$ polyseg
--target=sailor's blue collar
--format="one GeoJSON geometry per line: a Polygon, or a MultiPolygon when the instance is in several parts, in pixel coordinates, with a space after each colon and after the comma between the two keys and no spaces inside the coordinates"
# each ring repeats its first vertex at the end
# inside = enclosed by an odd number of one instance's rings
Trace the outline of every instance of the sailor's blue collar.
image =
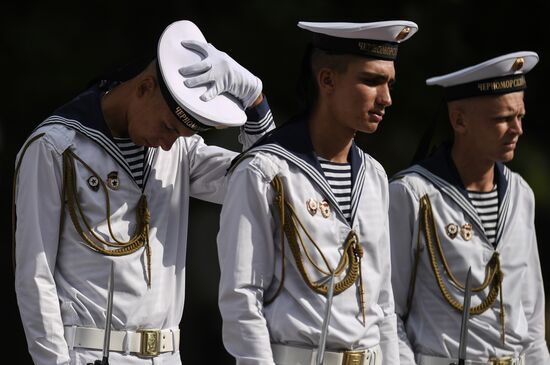
{"type": "Polygon", "coordinates": [[[99,131],[111,140],[113,140],[112,134],[108,128],[101,109],[101,98],[105,93],[96,85],[94,85],[67,103],[55,110],[53,114],[71,120],[76,120],[85,127],[99,131]]]}
{"type": "MultiPolygon", "coordinates": [[[[323,175],[322,169],[312,143],[309,131],[309,127],[305,116],[298,116],[291,119],[287,122],[271,131],[258,141],[252,148],[268,144],[275,144],[280,146],[297,157],[311,165],[323,175]]],[[[362,162],[361,155],[362,152],[356,145],[354,141],[348,155],[348,161],[350,161],[352,172],[352,184],[354,183],[362,162]]]]}
{"type": "MultiPolygon", "coordinates": [[[[134,175],[127,161],[115,142],[103,116],[101,105],[101,98],[104,94],[104,91],[96,85],[91,87],[66,104],[59,108],[39,126],[53,124],[61,124],[78,132],[87,137],[94,142],[107,153],[127,172],[130,177],[134,175]]],[[[145,148],[145,169],[143,175],[143,186],[145,186],[150,172],[151,162],[155,157],[158,151],[158,148],[153,149],[145,148]]]]}
{"type": "MultiPolygon", "coordinates": [[[[418,164],[432,173],[443,179],[456,188],[468,199],[468,193],[461,179],[457,169],[451,157],[451,147],[450,143],[445,143],[435,151],[433,155],[422,161],[418,164]]],[[[507,189],[508,183],[504,171],[505,167],[503,163],[497,162],[495,165],[495,179],[497,183],[499,200],[501,202],[507,189]]]]}

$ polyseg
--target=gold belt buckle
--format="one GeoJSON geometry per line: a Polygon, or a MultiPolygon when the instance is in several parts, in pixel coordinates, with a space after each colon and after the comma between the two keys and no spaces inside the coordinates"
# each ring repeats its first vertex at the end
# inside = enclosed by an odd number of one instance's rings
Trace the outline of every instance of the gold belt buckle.
{"type": "Polygon", "coordinates": [[[512,357],[508,356],[504,357],[490,357],[489,359],[489,363],[492,365],[512,365],[512,357]]]}
{"type": "Polygon", "coordinates": [[[160,351],[160,330],[152,329],[141,329],[136,331],[141,334],[140,341],[140,350],[139,355],[146,357],[153,357],[158,355],[160,351]]]}
{"type": "Polygon", "coordinates": [[[343,358],[342,365],[362,365],[364,360],[365,352],[366,351],[346,351],[342,354],[344,354],[343,358]]]}

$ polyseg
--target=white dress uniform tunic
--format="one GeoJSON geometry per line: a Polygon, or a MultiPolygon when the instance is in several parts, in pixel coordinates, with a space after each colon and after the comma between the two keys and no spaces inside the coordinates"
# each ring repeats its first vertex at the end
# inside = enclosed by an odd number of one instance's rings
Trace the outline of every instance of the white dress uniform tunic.
{"type": "Polygon", "coordinates": [[[468,266],[472,267],[472,288],[480,287],[488,275],[487,271],[498,259],[503,277],[501,286],[498,285],[498,277],[483,290],[472,292],[471,307],[482,305],[488,308],[481,313],[470,316],[466,359],[488,363],[490,357],[511,357],[512,361],[505,364],[517,364],[523,357],[526,364],[550,364],[544,329],[544,292],[534,224],[534,198],[532,190],[523,179],[500,163],[496,164],[499,207],[495,247],[489,242],[477,213],[470,201],[449,154],[449,148],[445,145],[427,160],[397,174],[390,184],[390,220],[392,248],[392,280],[395,296],[401,359],[401,364],[416,364],[429,363],[418,359],[424,355],[456,360],[458,355],[461,321],[461,312],[453,308],[444,295],[444,291],[459,304],[463,303],[463,291],[451,282],[451,273],[459,284],[464,284],[468,266]],[[424,234],[422,221],[425,210],[423,197],[429,197],[436,235],[431,236],[432,250],[424,234]],[[488,300],[492,287],[495,301],[488,300]],[[442,281],[438,285],[435,270],[442,281]],[[441,253],[439,253],[437,238],[440,242],[441,253]]]}
{"type": "MultiPolygon", "coordinates": [[[[101,357],[103,331],[94,331],[104,328],[110,262],[114,260],[115,268],[111,344],[118,352],[110,352],[110,361],[114,364],[180,364],[178,327],[184,306],[187,232],[189,196],[221,204],[226,190],[225,173],[236,153],[219,147],[206,145],[200,136],[180,137],[168,152],[157,148],[148,148],[145,157],[144,182],[143,191],[134,181],[127,162],[111,138],[102,115],[100,105],[101,92],[95,86],[59,109],[35,130],[29,140],[40,135],[16,159],[21,162],[15,190],[17,220],[16,243],[16,289],[19,308],[30,352],[36,364],[85,364],[101,357]],[[91,249],[85,238],[93,235],[116,244],[115,239],[124,243],[137,234],[143,234],[140,238],[145,244],[118,256],[106,255],[91,249]],[[136,356],[143,338],[135,331],[160,329],[158,356],[151,358],[136,356]],[[63,165],[68,150],[74,169],[63,165]],[[95,340],[97,350],[82,348],[95,340]],[[62,202],[68,199],[75,203],[72,210],[62,202]],[[144,198],[149,214],[144,214],[144,198]],[[76,328],[90,327],[86,333],[76,328]],[[149,222],[148,229],[143,229],[145,220],[149,222]],[[66,192],[72,184],[72,195],[66,192]]],[[[240,140],[246,149],[274,125],[268,105],[266,101],[247,112],[251,120],[241,127],[240,140]]]]}
{"type": "MultiPolygon", "coordinates": [[[[387,178],[384,170],[378,162],[354,145],[350,153],[352,171],[351,224],[346,220],[324,175],[310,140],[306,121],[298,119],[283,126],[244,156],[232,171],[228,191],[222,210],[218,245],[221,274],[219,304],[223,320],[223,338],[226,348],[237,360],[237,364],[275,364],[273,348],[284,345],[316,351],[319,343],[328,297],[314,291],[304,280],[297,262],[301,261],[312,283],[327,277],[315,270],[304,251],[308,251],[312,261],[326,273],[335,267],[345,254],[344,244],[351,231],[355,233],[362,250],[359,277],[346,289],[333,297],[330,322],[326,343],[326,351],[364,350],[381,346],[384,364],[399,364],[395,316],[390,276],[390,258],[388,228],[388,201],[387,178]],[[281,247],[281,226],[280,213],[274,200],[277,194],[271,182],[276,176],[280,177],[285,198],[303,227],[298,227],[303,242],[301,259],[296,261],[286,237],[281,247]],[[303,232],[307,231],[318,246],[318,251],[303,232]],[[365,319],[362,314],[362,300],[364,304],[365,319]],[[321,251],[329,265],[324,263],[321,251]]],[[[367,361],[356,364],[379,364],[380,350],[367,361]]],[[[336,284],[344,279],[344,272],[336,277],[336,284]]]]}

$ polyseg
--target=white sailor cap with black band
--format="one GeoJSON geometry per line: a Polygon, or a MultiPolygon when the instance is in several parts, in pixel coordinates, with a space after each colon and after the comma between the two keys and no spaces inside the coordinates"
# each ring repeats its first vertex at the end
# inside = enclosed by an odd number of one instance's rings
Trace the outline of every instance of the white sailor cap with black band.
{"type": "Polygon", "coordinates": [[[171,23],[163,32],[158,43],[157,72],[161,91],[166,102],[176,117],[187,127],[195,132],[199,132],[215,128],[222,128],[243,125],[246,121],[246,115],[240,102],[231,95],[224,93],[207,102],[201,100],[200,96],[206,91],[207,86],[187,87],[184,83],[186,77],[182,76],[179,71],[182,67],[191,65],[202,60],[204,56],[183,46],[181,42],[185,40],[194,40],[202,42],[207,42],[201,31],[193,22],[186,20],[171,23]]]}
{"type": "Polygon", "coordinates": [[[522,51],[508,54],[497,57],[467,68],[445,75],[430,78],[426,80],[426,85],[437,85],[445,88],[445,97],[447,101],[450,101],[472,97],[487,95],[496,95],[509,93],[524,90],[526,86],[525,74],[531,70],[538,62],[539,58],[536,52],[522,51]]]}
{"type": "Polygon", "coordinates": [[[354,54],[371,58],[386,60],[395,60],[397,56],[398,45],[411,37],[419,29],[415,22],[398,20],[396,21],[387,21],[364,23],[330,22],[309,22],[299,21],[298,26],[314,33],[313,42],[313,46],[330,53],[354,54]]]}

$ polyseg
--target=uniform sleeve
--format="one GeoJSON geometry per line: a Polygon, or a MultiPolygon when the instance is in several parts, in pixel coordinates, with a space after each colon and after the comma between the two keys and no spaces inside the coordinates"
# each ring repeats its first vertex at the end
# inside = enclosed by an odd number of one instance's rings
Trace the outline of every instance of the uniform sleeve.
{"type": "MultiPolygon", "coordinates": [[[[384,364],[393,365],[399,365],[399,356],[397,334],[395,307],[392,286],[390,280],[384,280],[378,300],[381,307],[384,313],[384,318],[380,326],[380,343],[384,364]]],[[[390,249],[388,217],[386,215],[384,233],[381,238],[379,246],[381,250],[384,250],[381,255],[384,261],[382,268],[383,277],[389,277],[391,274],[390,249]]],[[[386,197],[386,213],[388,210],[388,200],[386,197]]],[[[387,190],[387,185],[384,186],[387,190]]]]}
{"type": "MultiPolygon", "coordinates": [[[[196,198],[212,202],[222,204],[227,187],[226,174],[231,162],[237,155],[237,153],[220,147],[206,145],[201,137],[197,137],[195,142],[188,147],[190,163],[191,195],[196,198]]],[[[263,101],[255,107],[247,110],[247,122],[240,128],[239,141],[243,146],[243,150],[246,150],[266,133],[275,127],[272,115],[266,98],[264,97],[263,101]]]]}
{"type": "Polygon", "coordinates": [[[390,222],[391,262],[392,271],[391,275],[393,292],[395,300],[395,306],[400,360],[402,365],[408,365],[415,364],[413,349],[408,339],[405,327],[405,319],[408,314],[407,302],[410,289],[411,279],[414,262],[416,239],[416,234],[418,225],[417,220],[418,202],[410,191],[402,181],[397,180],[390,183],[389,187],[390,195],[389,222],[390,222]]]}
{"type": "Polygon", "coordinates": [[[272,281],[274,266],[273,222],[271,216],[268,197],[272,195],[269,182],[252,169],[239,166],[230,179],[227,197],[222,208],[218,241],[218,252],[221,271],[219,297],[219,306],[223,321],[222,335],[225,347],[231,355],[235,357],[237,365],[274,365],[270,344],[270,339],[263,311],[264,293],[272,281]]]}
{"type": "Polygon", "coordinates": [[[61,208],[61,175],[62,167],[61,156],[46,142],[45,137],[31,143],[25,153],[17,157],[21,160],[14,191],[14,197],[16,206],[15,241],[15,285],[19,309],[30,353],[36,365],[69,364],[68,348],[64,338],[64,332],[54,276],[58,246],[61,208]]]}
{"type": "Polygon", "coordinates": [[[530,239],[528,239],[530,252],[527,268],[526,277],[523,281],[523,286],[522,303],[528,323],[528,330],[530,343],[526,344],[525,356],[526,364],[539,364],[550,365],[550,357],[547,344],[545,340],[545,303],[544,288],[539,257],[536,236],[533,222],[530,239]]]}

